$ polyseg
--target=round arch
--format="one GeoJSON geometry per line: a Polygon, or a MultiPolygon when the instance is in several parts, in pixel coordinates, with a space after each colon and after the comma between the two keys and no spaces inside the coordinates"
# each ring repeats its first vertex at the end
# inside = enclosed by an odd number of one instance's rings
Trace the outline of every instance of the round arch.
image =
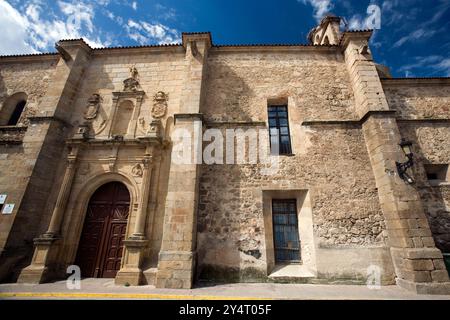
{"type": "Polygon", "coordinates": [[[100,174],[97,172],[88,177],[84,183],[77,187],[77,190],[71,200],[72,205],[69,209],[71,218],[64,224],[64,232],[66,240],[66,244],[69,246],[66,258],[68,263],[73,263],[75,260],[86,216],[88,204],[94,193],[102,186],[111,182],[118,182],[124,184],[130,195],[130,212],[128,217],[126,233],[128,235],[129,234],[130,222],[135,212],[135,206],[138,202],[139,193],[138,188],[134,181],[126,175],[122,173],[117,173],[109,172],[100,174]]]}
{"type": "Polygon", "coordinates": [[[28,100],[28,95],[24,92],[17,92],[8,97],[4,103],[3,104],[0,110],[0,126],[6,126],[15,112],[20,103],[24,102],[26,103],[21,106],[20,106],[22,110],[18,110],[16,111],[21,113],[18,115],[17,120],[19,120],[21,114],[28,100]]]}

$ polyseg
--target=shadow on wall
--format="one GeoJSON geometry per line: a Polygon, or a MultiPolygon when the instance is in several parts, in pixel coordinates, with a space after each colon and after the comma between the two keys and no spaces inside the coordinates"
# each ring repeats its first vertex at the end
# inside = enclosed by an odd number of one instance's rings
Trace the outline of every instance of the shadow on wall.
{"type": "MultiPolygon", "coordinates": [[[[253,190],[260,187],[251,186],[248,180],[252,176],[257,176],[258,165],[211,164],[203,164],[201,168],[199,191],[199,199],[197,225],[197,269],[196,280],[203,282],[246,282],[259,281],[266,278],[266,268],[264,244],[264,224],[262,208],[262,198],[255,198],[253,190]]],[[[209,64],[209,74],[219,75],[212,79],[208,78],[206,84],[206,92],[205,99],[202,103],[201,108],[205,116],[205,122],[250,121],[254,120],[249,113],[249,103],[254,93],[244,80],[226,64],[215,61],[213,65],[209,64]]],[[[219,124],[213,129],[220,129],[225,137],[224,129],[236,129],[235,125],[219,124]]],[[[240,127],[245,131],[248,127],[240,127]]],[[[211,142],[205,142],[205,147],[211,142]]],[[[226,152],[224,140],[224,154],[226,152]]]]}
{"type": "Polygon", "coordinates": [[[409,139],[416,142],[413,147],[417,161],[413,169],[414,175],[416,178],[416,185],[423,203],[425,212],[427,217],[436,246],[444,253],[450,253],[450,208],[446,206],[446,202],[450,204],[450,185],[442,186],[431,185],[425,170],[425,165],[432,164],[448,164],[450,161],[448,151],[448,147],[445,146],[445,141],[436,138],[421,136],[417,135],[417,129],[424,128],[431,129],[432,132],[445,131],[450,132],[450,124],[426,124],[415,127],[404,127],[402,130],[409,139]],[[419,139],[428,145],[432,143],[436,144],[430,148],[433,153],[422,150],[419,139]]]}
{"type": "Polygon", "coordinates": [[[0,72],[0,104],[2,104],[6,98],[7,94],[7,91],[2,74],[0,72]]]}
{"type": "MultiPolygon", "coordinates": [[[[37,157],[32,173],[26,186],[20,206],[18,210],[5,247],[7,255],[1,258],[0,265],[9,260],[9,267],[2,281],[16,282],[22,269],[30,265],[34,250],[33,239],[44,233],[48,227],[62,182],[66,165],[67,149],[65,142],[75,131],[79,122],[75,121],[69,125],[64,125],[59,122],[52,122],[48,129],[39,125],[28,127],[24,141],[24,149],[30,151],[24,156],[30,161],[37,157]],[[29,137],[33,138],[28,142],[29,137]]],[[[84,94],[91,94],[90,84],[85,82],[71,98],[67,101],[66,106],[76,105],[77,99],[85,99],[82,104],[83,109],[87,100],[84,94]]],[[[102,83],[97,85],[108,88],[113,88],[111,79],[106,73],[102,72],[95,75],[102,79],[102,83]]],[[[76,112],[81,115],[86,111],[66,107],[65,110],[76,112]]],[[[64,113],[64,118],[71,119],[73,114],[64,113]]],[[[41,101],[46,101],[45,96],[41,101]]],[[[40,109],[41,105],[35,106],[40,109]]],[[[60,112],[65,112],[61,108],[60,112]]]]}

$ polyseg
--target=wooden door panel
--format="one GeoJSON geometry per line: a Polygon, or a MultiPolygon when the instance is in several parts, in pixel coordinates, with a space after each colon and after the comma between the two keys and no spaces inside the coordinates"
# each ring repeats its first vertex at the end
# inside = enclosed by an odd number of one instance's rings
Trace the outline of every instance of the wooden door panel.
{"type": "Polygon", "coordinates": [[[82,235],[78,251],[77,265],[80,267],[81,271],[83,277],[94,277],[95,267],[99,253],[99,251],[104,225],[104,221],[90,221],[86,226],[85,230],[82,235]]]}
{"type": "Polygon", "coordinates": [[[104,268],[103,269],[103,277],[115,277],[116,273],[120,268],[121,261],[123,249],[123,241],[125,237],[126,228],[126,224],[121,222],[117,223],[113,222],[110,226],[109,242],[105,245],[107,245],[104,268]]]}
{"type": "Polygon", "coordinates": [[[113,182],[100,187],[93,195],[90,200],[80,241],[76,260],[76,264],[80,266],[83,277],[101,277],[110,278],[114,277],[120,268],[123,251],[123,242],[126,230],[130,204],[130,197],[127,188],[121,183],[113,182]]]}

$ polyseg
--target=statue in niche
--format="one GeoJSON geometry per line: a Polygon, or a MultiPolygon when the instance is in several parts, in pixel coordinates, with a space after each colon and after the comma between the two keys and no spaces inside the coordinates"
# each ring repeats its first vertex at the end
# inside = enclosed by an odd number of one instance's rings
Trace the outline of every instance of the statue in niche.
{"type": "Polygon", "coordinates": [[[101,96],[98,94],[93,94],[88,100],[88,105],[84,114],[84,118],[87,120],[94,120],[97,116],[99,111],[101,99],[101,96]]]}
{"type": "Polygon", "coordinates": [[[166,115],[167,109],[168,94],[165,93],[161,91],[159,91],[154,97],[154,104],[152,109],[151,112],[153,118],[158,119],[163,117],[166,115]]]}
{"type": "Polygon", "coordinates": [[[130,78],[124,80],[124,91],[129,92],[134,92],[138,90],[139,86],[138,75],[138,71],[135,65],[132,65],[129,70],[130,70],[130,78]]]}

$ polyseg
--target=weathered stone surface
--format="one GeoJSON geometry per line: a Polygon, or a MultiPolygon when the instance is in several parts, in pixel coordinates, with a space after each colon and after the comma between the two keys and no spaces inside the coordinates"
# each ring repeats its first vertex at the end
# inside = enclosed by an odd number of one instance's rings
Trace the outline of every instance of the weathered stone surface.
{"type": "MultiPolygon", "coordinates": [[[[183,34],[183,45],[105,50],[92,50],[81,40],[60,42],[68,56],[0,57],[0,117],[6,118],[7,99],[15,93],[25,92],[28,104],[17,127],[0,129],[0,191],[8,195],[7,202],[17,204],[12,215],[0,215],[0,279],[14,279],[9,270],[22,271],[23,281],[50,280],[74,262],[88,202],[92,194],[102,185],[111,181],[123,182],[130,194],[130,210],[121,268],[116,279],[119,284],[137,285],[147,283],[166,288],[191,288],[195,276],[212,281],[275,281],[269,274],[283,267],[275,262],[271,204],[273,199],[296,199],[299,225],[301,263],[294,273],[279,277],[278,281],[362,283],[376,275],[383,284],[398,283],[418,292],[440,292],[446,289],[448,280],[441,252],[450,252],[450,189],[448,183],[433,184],[427,180],[424,164],[450,164],[448,110],[450,81],[381,79],[369,50],[364,50],[372,33],[365,31],[339,34],[337,17],[315,29],[310,40],[323,46],[260,47],[256,46],[231,47],[211,46],[209,33],[183,34]],[[287,104],[292,154],[276,157],[278,168],[269,175],[263,174],[268,165],[260,162],[232,164],[176,163],[172,150],[175,146],[173,131],[178,129],[195,136],[194,124],[202,130],[216,129],[226,137],[225,129],[260,130],[268,136],[268,105],[287,104]],[[412,141],[415,164],[410,172],[416,183],[411,186],[399,178],[395,163],[406,161],[398,145],[402,137],[412,141]],[[50,230],[58,236],[58,247],[35,248],[33,260],[32,238],[50,230]]],[[[206,142],[197,150],[196,156],[209,146],[206,142]]],[[[250,154],[248,145],[242,153],[250,154]]]]}

